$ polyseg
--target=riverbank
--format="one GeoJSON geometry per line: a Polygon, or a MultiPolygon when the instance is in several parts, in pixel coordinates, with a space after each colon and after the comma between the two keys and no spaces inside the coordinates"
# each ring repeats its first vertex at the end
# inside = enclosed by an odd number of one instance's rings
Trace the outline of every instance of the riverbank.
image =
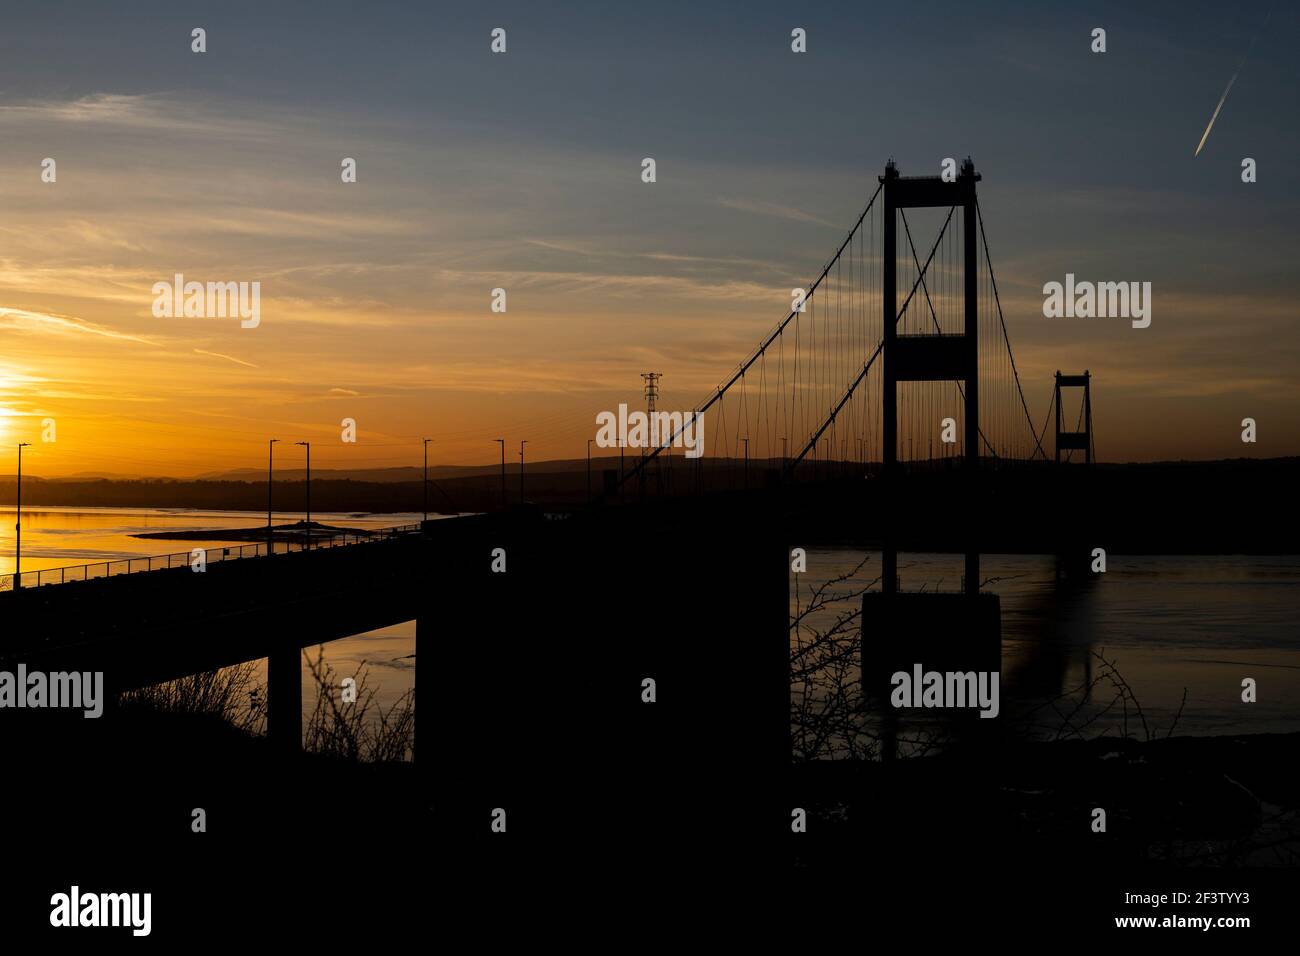
{"type": "Polygon", "coordinates": [[[384,529],[369,529],[331,525],[303,520],[289,524],[273,525],[269,530],[266,526],[243,528],[214,528],[135,533],[130,537],[146,539],[206,541],[266,542],[269,531],[277,542],[291,541],[296,543],[322,539],[347,535],[359,538],[377,536],[384,533],[384,529]]]}
{"type": "Polygon", "coordinates": [[[1005,861],[1050,858],[1088,862],[1214,867],[1292,866],[1300,861],[1300,779],[1293,773],[1300,753],[1300,733],[1140,740],[1109,738],[1019,744],[886,762],[826,761],[795,765],[791,774],[790,799],[808,810],[810,839],[796,853],[804,866],[835,866],[846,848],[869,841],[874,853],[986,853],[1005,861]]]}

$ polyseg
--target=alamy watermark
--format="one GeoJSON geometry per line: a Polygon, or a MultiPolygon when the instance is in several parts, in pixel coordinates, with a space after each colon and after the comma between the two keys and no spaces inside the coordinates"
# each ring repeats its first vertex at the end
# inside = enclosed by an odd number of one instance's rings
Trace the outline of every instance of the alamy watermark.
{"type": "Polygon", "coordinates": [[[39,671],[28,672],[25,664],[19,663],[16,672],[0,671],[0,708],[61,708],[84,709],[84,718],[99,718],[103,712],[103,672],[55,672],[47,674],[39,671]]]}
{"type": "Polygon", "coordinates": [[[79,886],[72,885],[69,893],[57,893],[51,896],[50,924],[55,927],[131,927],[134,936],[148,936],[151,931],[151,893],[82,893],[79,886]]]}
{"type": "Polygon", "coordinates": [[[153,317],[221,318],[239,316],[241,328],[256,328],[260,323],[260,281],[210,282],[185,281],[183,274],[177,272],[172,283],[161,281],[154,283],[151,291],[155,297],[152,307],[153,317]]]}
{"type": "Polygon", "coordinates": [[[1043,286],[1044,301],[1042,314],[1048,318],[1071,317],[1131,318],[1133,328],[1147,328],[1151,323],[1151,282],[1075,282],[1074,274],[1067,272],[1065,285],[1051,280],[1043,286]]]}
{"type": "Polygon", "coordinates": [[[956,672],[923,671],[920,663],[914,665],[912,673],[900,670],[892,675],[890,702],[893,707],[944,708],[980,708],[980,718],[997,718],[999,711],[999,672],[978,671],[956,672]]]}
{"type": "Polygon", "coordinates": [[[597,432],[595,442],[599,448],[625,447],[642,448],[677,447],[684,448],[686,458],[700,458],[704,449],[704,420],[702,414],[694,411],[684,413],[658,411],[649,413],[638,410],[629,413],[626,403],[620,403],[617,414],[605,410],[596,415],[597,432]]]}

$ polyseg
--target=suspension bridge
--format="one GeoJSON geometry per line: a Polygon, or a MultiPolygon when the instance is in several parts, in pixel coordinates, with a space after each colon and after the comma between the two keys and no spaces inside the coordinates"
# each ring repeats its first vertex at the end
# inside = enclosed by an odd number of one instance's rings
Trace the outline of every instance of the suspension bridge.
{"type": "MultiPolygon", "coordinates": [[[[1035,427],[1011,345],[976,189],[981,178],[968,158],[951,182],[942,176],[903,177],[892,161],[845,239],[806,290],[796,289],[791,310],[716,389],[692,410],[695,416],[709,415],[710,438],[707,455],[672,466],[672,446],[680,428],[634,463],[619,481],[641,487],[658,465],[695,469],[688,477],[696,491],[727,484],[741,461],[743,476],[776,473],[783,480],[828,473],[907,470],[964,465],[1001,467],[1012,463],[1050,460],[1043,444],[1052,411],[1035,427]],[[710,482],[710,464],[724,477],[710,482]]],[[[1060,376],[1052,404],[1057,413],[1058,448],[1069,462],[1077,449],[1094,458],[1090,402],[1080,406],[1080,421],[1068,433],[1061,428],[1060,386],[1085,385],[1085,376],[1060,376]]]]}
{"type": "MultiPolygon", "coordinates": [[[[750,676],[768,728],[756,740],[788,735],[788,607],[791,546],[830,542],[845,532],[880,545],[884,625],[901,633],[905,619],[935,628],[972,616],[997,627],[996,613],[900,592],[897,552],[922,548],[966,553],[966,574],[956,598],[981,598],[980,551],[1079,549],[1074,530],[1089,523],[1085,507],[1047,524],[1005,521],[1008,510],[1050,504],[1066,472],[1085,480],[1088,469],[1057,469],[1044,446],[1052,408],[1036,429],[1013,354],[976,191],[980,177],[968,159],[956,177],[902,177],[892,162],[846,238],[786,315],[695,411],[710,420],[710,441],[699,459],[672,457],[673,434],[608,483],[630,506],[579,508],[564,521],[547,521],[527,509],[440,520],[379,542],[218,562],[201,575],[173,567],[0,592],[10,639],[0,644],[0,664],[21,659],[31,668],[102,669],[111,690],[126,690],[204,669],[265,657],[272,691],[270,733],[296,746],[300,724],[299,648],[415,618],[422,644],[431,633],[438,639],[435,675],[493,674],[501,698],[519,706],[476,708],[481,734],[445,744],[469,765],[479,760],[481,739],[508,740],[523,768],[537,761],[520,729],[520,714],[551,713],[553,726],[584,721],[590,702],[546,697],[544,676],[607,688],[611,667],[621,682],[678,673],[688,695],[728,684],[740,670],[750,676]],[[692,644],[688,661],[664,636],[659,615],[639,613],[641,600],[667,602],[692,644]],[[666,582],[693,544],[707,562],[709,585],[682,589],[666,582]],[[751,637],[756,656],[739,665],[722,637],[736,632],[751,637]],[[563,648],[530,639],[533,633],[565,634],[563,648]]],[[[1094,460],[1089,375],[1057,375],[1055,458],[1094,460]],[[1083,403],[1074,429],[1061,414],[1062,390],[1083,388],[1083,403]]],[[[672,741],[657,738],[653,746],[694,753],[696,728],[684,726],[672,741]]],[[[444,719],[453,725],[461,712],[451,703],[444,719]]]]}
{"type": "MultiPolygon", "coordinates": [[[[872,478],[870,524],[883,551],[882,591],[897,592],[897,551],[923,525],[932,543],[943,526],[941,547],[967,553],[963,591],[979,592],[979,552],[994,542],[985,507],[996,489],[1023,495],[1029,469],[1031,495],[1064,484],[1038,467],[1052,460],[1043,444],[1055,409],[1055,463],[1070,462],[1079,451],[1086,465],[1095,460],[1090,373],[1057,375],[1052,400],[1040,425],[1035,426],[1013,351],[977,193],[980,176],[969,157],[953,176],[903,177],[892,160],[846,237],[807,289],[795,289],[790,311],[686,420],[709,415],[711,440],[706,456],[682,460],[685,486],[697,494],[737,485],[787,488],[793,483],[851,482],[839,500],[819,490],[821,508],[848,518],[866,497],[852,479],[872,478]],[[1072,428],[1062,414],[1062,389],[1082,388],[1078,419],[1072,428]],[[1004,476],[991,483],[988,472],[1004,476]]],[[[672,445],[678,434],[671,431],[661,445],[648,450],[619,480],[624,498],[629,483],[639,492],[674,490],[672,445]]],[[[1071,538],[1067,521],[1052,529],[1057,542],[1071,538]]]]}

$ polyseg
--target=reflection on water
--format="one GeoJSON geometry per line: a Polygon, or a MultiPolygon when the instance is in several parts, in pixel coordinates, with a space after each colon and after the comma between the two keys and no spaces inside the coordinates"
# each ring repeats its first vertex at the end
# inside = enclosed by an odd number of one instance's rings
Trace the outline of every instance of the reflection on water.
{"type": "MultiPolygon", "coordinates": [[[[332,667],[335,680],[341,682],[344,677],[356,675],[358,685],[364,684],[366,688],[377,691],[375,703],[385,711],[389,710],[400,697],[416,684],[416,621],[409,621],[321,645],[324,663],[332,667]]],[[[313,709],[317,693],[317,685],[305,662],[302,673],[303,706],[305,714],[313,709]]],[[[266,659],[256,662],[256,682],[266,684],[266,659]]],[[[314,661],[319,647],[304,648],[304,652],[314,661]]]]}
{"type": "MultiPolygon", "coordinates": [[[[1099,713],[1114,700],[1113,686],[1105,681],[1086,699],[1082,689],[1105,671],[1095,653],[1112,662],[1139,702],[1151,732],[1163,737],[1182,707],[1176,731],[1179,736],[1300,731],[1300,716],[1293,703],[1300,698],[1300,556],[1108,556],[1107,572],[1075,586],[1057,582],[1055,560],[1049,556],[984,555],[981,569],[986,587],[1000,596],[1002,620],[1001,688],[1003,720],[1037,736],[1056,736],[1066,715],[1078,726],[1094,718],[1084,736],[1120,732],[1121,711],[1099,713]],[[1259,689],[1257,703],[1242,703],[1241,682],[1253,677],[1259,689]]],[[[898,557],[903,589],[955,589],[963,572],[961,555],[906,554],[898,557]]],[[[808,552],[808,573],[793,576],[802,596],[823,582],[852,572],[865,555],[857,550],[813,549],[808,552]]],[[[856,577],[835,588],[840,592],[871,585],[880,569],[879,554],[866,553],[868,560],[856,577]]],[[[810,618],[812,626],[828,627],[842,607],[829,607],[810,618]]],[[[1140,722],[1130,706],[1128,731],[1145,736],[1140,722]]]]}
{"type": "MultiPolygon", "coordinates": [[[[126,558],[187,552],[192,549],[231,546],[231,541],[219,539],[183,540],[137,538],[132,535],[151,532],[265,527],[266,512],[200,511],[169,509],[62,508],[43,506],[22,511],[22,569],[27,572],[126,558]]],[[[369,530],[418,523],[420,514],[359,514],[313,512],[312,521],[369,530]]],[[[15,571],[15,530],[13,521],[0,522],[0,576],[15,571]]],[[[274,520],[277,525],[305,519],[304,513],[275,511],[274,520]]]]}

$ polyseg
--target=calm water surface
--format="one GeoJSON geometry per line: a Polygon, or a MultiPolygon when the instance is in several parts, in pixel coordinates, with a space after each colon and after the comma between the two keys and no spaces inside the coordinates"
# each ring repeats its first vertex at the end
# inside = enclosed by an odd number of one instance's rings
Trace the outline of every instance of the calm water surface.
{"type": "MultiPolygon", "coordinates": [[[[1084,684],[1099,671],[1094,651],[1113,661],[1145,711],[1148,725],[1162,735],[1176,716],[1186,688],[1187,700],[1176,731],[1179,736],[1300,731],[1300,556],[1108,556],[1107,571],[1081,587],[1061,587],[1056,583],[1054,557],[987,555],[982,558],[981,575],[1001,598],[1002,627],[1001,694],[1004,717],[1035,710],[1032,720],[1039,732],[1054,733],[1061,719],[1045,702],[1084,684]],[[1240,701],[1243,677],[1256,679],[1259,699],[1253,704],[1240,701]]],[[[809,587],[852,571],[865,556],[869,560],[853,581],[835,587],[838,592],[872,583],[880,571],[879,554],[847,549],[808,550],[808,573],[793,576],[806,599],[809,587]]],[[[963,569],[961,555],[906,554],[898,557],[903,589],[957,589],[963,569]]],[[[1117,732],[1115,720],[1101,719],[1091,731],[1117,732]]],[[[822,614],[823,623],[835,613],[830,609],[822,614]]]]}
{"type": "MultiPolygon", "coordinates": [[[[1187,700],[1176,731],[1181,735],[1300,731],[1300,556],[1108,556],[1108,571],[1083,588],[1059,587],[1053,557],[985,555],[981,573],[1002,601],[1001,690],[1005,714],[1033,712],[1048,733],[1060,722],[1043,703],[1084,685],[1097,668],[1094,651],[1114,662],[1140,702],[1150,725],[1162,731],[1172,723],[1186,688],[1187,700]],[[1240,699],[1242,677],[1256,679],[1259,702],[1245,705],[1240,699]]],[[[194,541],[155,540],[132,537],[139,532],[258,527],[266,515],[246,512],[42,507],[23,514],[23,570],[29,571],[226,545],[220,538],[194,541]]],[[[415,622],[411,621],[325,644],[325,659],[341,678],[364,666],[385,708],[415,683],[415,622]]],[[[809,549],[808,573],[794,577],[802,595],[819,583],[851,572],[864,557],[868,560],[856,577],[835,588],[840,591],[872,584],[880,566],[878,554],[850,549],[809,549]]],[[[900,555],[903,588],[956,589],[963,570],[960,555],[900,555]]],[[[372,529],[414,523],[420,515],[312,513],[322,523],[372,529]]],[[[10,521],[0,522],[0,575],[14,571],[14,530],[10,521]]],[[[304,667],[304,703],[308,707],[315,698],[314,682],[304,667]]],[[[276,524],[300,520],[302,514],[276,513],[276,524]]],[[[823,611],[822,624],[844,607],[823,611]]]]}
{"type": "MultiPolygon", "coordinates": [[[[233,545],[220,538],[194,540],[142,539],[132,535],[148,532],[265,527],[266,512],[199,511],[175,509],[38,507],[23,510],[22,553],[23,573],[114,560],[233,545]]],[[[378,701],[386,708],[413,685],[415,677],[415,621],[411,621],[325,644],[325,659],[341,677],[351,676],[360,664],[369,669],[369,685],[379,692],[378,701]]],[[[386,514],[312,513],[313,522],[367,530],[418,523],[422,514],[386,514]]],[[[15,570],[15,535],[11,513],[0,525],[0,576],[15,570]]],[[[317,691],[309,671],[304,666],[304,706],[311,707],[317,691]]],[[[275,512],[274,522],[278,525],[305,519],[303,513],[275,512]]],[[[260,681],[265,681],[265,660],[258,663],[260,681]]]]}

